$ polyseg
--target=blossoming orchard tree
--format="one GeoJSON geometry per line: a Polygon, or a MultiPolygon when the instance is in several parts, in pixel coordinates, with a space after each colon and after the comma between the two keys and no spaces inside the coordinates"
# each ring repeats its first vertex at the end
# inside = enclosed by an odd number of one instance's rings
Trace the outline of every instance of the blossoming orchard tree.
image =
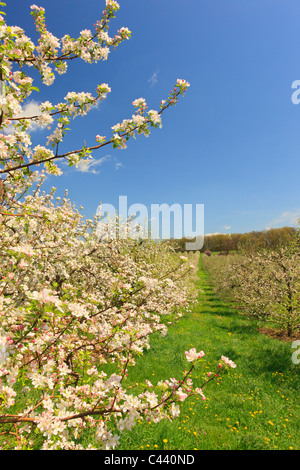
{"type": "Polygon", "coordinates": [[[204,259],[204,267],[210,272],[217,292],[228,300],[236,302],[242,314],[255,319],[264,324],[268,322],[276,324],[281,332],[289,336],[299,333],[300,329],[300,264],[299,233],[294,240],[286,246],[279,247],[275,250],[265,250],[255,253],[242,253],[226,257],[213,257],[204,259]]]}
{"type": "Polygon", "coordinates": [[[193,349],[182,354],[189,366],[181,378],[171,378],[154,385],[149,381],[126,388],[126,379],[137,357],[149,348],[149,339],[153,333],[167,334],[168,326],[176,321],[194,299],[188,278],[191,269],[186,258],[176,256],[166,242],[156,243],[146,239],[141,244],[136,238],[101,240],[97,237],[96,220],[86,220],[67,198],[55,198],[55,188],[47,194],[41,190],[45,173],[59,174],[58,161],[66,160],[70,167],[91,156],[92,152],[110,144],[117,148],[124,148],[128,139],[136,134],[149,135],[151,127],[161,126],[161,114],[182,96],[189,85],[185,80],[178,80],[169,97],[161,102],[159,111],[148,110],[144,98],[135,99],[133,116],[113,126],[111,137],[96,135],[96,144],[60,153],[60,146],[72,118],[84,115],[110,92],[110,86],[104,83],[97,86],[94,94],[69,92],[62,103],[41,102],[37,116],[20,116],[23,102],[35,89],[29,70],[37,70],[44,84],[52,85],[56,75],[66,73],[68,61],[81,59],[89,63],[107,59],[109,52],[130,37],[130,30],[122,27],[113,37],[109,36],[109,25],[119,7],[116,1],[106,0],[106,6],[93,32],[85,28],[76,40],[67,35],[59,40],[46,27],[44,9],[32,4],[31,10],[38,34],[37,45],[19,27],[6,25],[4,17],[0,16],[0,64],[1,82],[0,113],[1,132],[0,145],[0,251],[1,267],[0,290],[0,443],[2,449],[77,449],[90,448],[109,449],[117,447],[123,430],[131,430],[138,419],[155,422],[176,417],[180,411],[179,404],[191,395],[200,394],[204,400],[203,387],[224,369],[235,366],[228,358],[222,357],[215,373],[209,375],[205,383],[196,383],[192,377],[193,369],[203,361],[204,352],[193,349]],[[33,125],[50,128],[46,145],[31,146],[30,130],[33,125]],[[83,436],[92,429],[94,433],[93,444],[83,445],[83,436]]]}

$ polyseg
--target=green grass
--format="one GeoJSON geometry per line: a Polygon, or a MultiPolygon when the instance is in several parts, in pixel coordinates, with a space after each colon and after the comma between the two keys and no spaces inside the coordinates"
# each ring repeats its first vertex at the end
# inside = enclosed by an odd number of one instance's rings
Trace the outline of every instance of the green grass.
{"type": "MultiPolygon", "coordinates": [[[[194,396],[181,405],[181,416],[171,422],[165,421],[155,424],[140,423],[130,432],[122,433],[119,449],[146,449],[200,450],[223,449],[245,450],[266,449],[277,450],[300,449],[300,379],[299,375],[300,365],[292,364],[292,345],[260,334],[255,323],[241,316],[213,293],[208,276],[202,269],[200,264],[198,285],[200,290],[198,300],[192,312],[184,316],[177,325],[170,328],[166,338],[153,337],[151,341],[151,349],[138,359],[136,366],[130,370],[128,381],[141,382],[148,378],[155,384],[159,380],[174,377],[180,378],[182,370],[187,369],[188,364],[185,359],[184,351],[193,347],[206,353],[205,373],[215,369],[221,355],[229,356],[238,366],[220,378],[219,382],[214,381],[205,388],[206,401],[194,396]]],[[[200,384],[204,373],[193,376],[200,384]]]]}

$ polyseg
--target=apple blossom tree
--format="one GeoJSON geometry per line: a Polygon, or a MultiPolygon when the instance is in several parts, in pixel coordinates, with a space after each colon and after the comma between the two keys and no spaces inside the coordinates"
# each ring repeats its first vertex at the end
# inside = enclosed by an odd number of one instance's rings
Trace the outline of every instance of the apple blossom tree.
{"type": "Polygon", "coordinates": [[[180,378],[172,378],[153,384],[147,379],[141,384],[126,386],[126,379],[137,358],[150,346],[151,334],[166,335],[167,331],[195,301],[195,293],[190,278],[193,268],[186,257],[177,255],[168,242],[141,241],[134,237],[101,240],[97,234],[97,219],[86,219],[67,198],[56,197],[54,188],[48,193],[42,190],[45,173],[59,175],[61,171],[56,162],[65,160],[71,166],[91,157],[92,153],[109,144],[116,148],[125,148],[127,140],[137,134],[149,135],[151,127],[161,126],[161,114],[177,102],[190,85],[184,80],[178,80],[166,100],[161,101],[159,111],[149,110],[143,97],[133,101],[134,115],[113,126],[111,136],[96,135],[94,143],[62,153],[59,147],[69,129],[71,119],[85,115],[112,90],[105,82],[97,86],[94,94],[70,91],[61,103],[41,102],[37,116],[22,115],[22,104],[36,89],[29,71],[35,69],[45,86],[52,86],[57,75],[66,73],[69,61],[81,59],[88,63],[106,60],[111,50],[130,38],[130,31],[124,27],[109,37],[109,25],[119,7],[116,1],[106,0],[106,6],[94,30],[84,29],[76,39],[66,35],[59,39],[47,29],[44,9],[32,4],[31,11],[38,35],[36,45],[21,27],[6,25],[4,17],[0,15],[0,72],[1,76],[0,119],[1,130],[0,141],[0,255],[1,265],[0,288],[0,444],[2,449],[83,449],[82,438],[87,430],[93,429],[96,444],[89,444],[87,448],[111,449],[117,447],[122,431],[132,429],[138,420],[157,422],[163,419],[172,419],[179,415],[181,402],[196,394],[205,399],[203,388],[225,369],[236,365],[223,355],[216,369],[201,383],[192,377],[193,369],[203,362],[204,352],[194,349],[184,352],[188,367],[180,378]],[[32,146],[30,134],[33,125],[50,129],[45,145],[32,146]]]}
{"type": "Polygon", "coordinates": [[[241,313],[264,323],[269,322],[277,325],[281,331],[290,336],[300,331],[300,259],[299,240],[291,244],[280,247],[276,250],[265,250],[261,252],[248,254],[238,254],[226,257],[214,257],[204,260],[204,266],[211,274],[216,291],[228,300],[233,300],[238,306],[241,313]]]}

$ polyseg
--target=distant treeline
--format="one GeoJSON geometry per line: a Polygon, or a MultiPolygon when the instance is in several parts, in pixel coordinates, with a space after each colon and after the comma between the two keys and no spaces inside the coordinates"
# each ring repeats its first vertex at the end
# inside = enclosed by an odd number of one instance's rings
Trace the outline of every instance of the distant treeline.
{"type": "MultiPolygon", "coordinates": [[[[246,233],[222,234],[214,234],[205,236],[203,248],[199,251],[223,252],[226,253],[232,251],[246,250],[247,251],[259,251],[263,249],[274,249],[279,246],[286,245],[294,239],[298,229],[291,227],[284,227],[282,228],[273,228],[268,230],[258,231],[254,231],[246,233]]],[[[173,240],[177,249],[175,250],[184,252],[186,243],[192,241],[185,238],[178,240],[173,240]]]]}

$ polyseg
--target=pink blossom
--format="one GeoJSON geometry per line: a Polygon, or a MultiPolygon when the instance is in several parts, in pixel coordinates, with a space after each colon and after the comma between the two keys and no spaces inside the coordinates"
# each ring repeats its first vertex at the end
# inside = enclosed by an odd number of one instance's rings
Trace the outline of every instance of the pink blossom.
{"type": "Polygon", "coordinates": [[[193,348],[189,350],[191,351],[185,351],[186,358],[188,362],[193,362],[195,360],[200,358],[204,356],[206,354],[202,351],[201,351],[197,353],[195,348],[193,348]]]}
{"type": "Polygon", "coordinates": [[[224,356],[221,356],[221,358],[225,365],[229,365],[231,368],[235,368],[236,366],[236,365],[233,361],[228,358],[224,356]]]}

